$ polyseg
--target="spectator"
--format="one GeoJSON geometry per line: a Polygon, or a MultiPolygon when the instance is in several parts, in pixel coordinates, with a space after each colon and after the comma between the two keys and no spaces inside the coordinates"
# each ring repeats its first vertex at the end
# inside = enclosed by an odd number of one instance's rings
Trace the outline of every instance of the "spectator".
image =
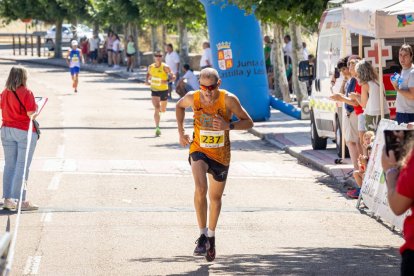
{"type": "MultiPolygon", "coordinates": [[[[177,84],[179,79],[179,74],[180,58],[177,52],[174,51],[173,46],[172,44],[167,44],[165,47],[166,54],[165,55],[165,61],[168,66],[174,75],[175,77],[175,84],[177,84]]],[[[170,80],[168,86],[168,97],[171,98],[171,91],[176,87],[172,87],[174,86],[174,82],[170,80]]]]}
{"type": "Polygon", "coordinates": [[[414,172],[414,141],[412,140],[407,144],[405,146],[405,155],[400,162],[396,160],[394,151],[390,151],[387,153],[384,148],[382,155],[382,166],[385,173],[386,184],[388,191],[387,196],[389,205],[394,214],[398,216],[404,214],[409,209],[411,209],[411,214],[405,218],[403,229],[403,231],[405,242],[400,248],[400,252],[402,256],[401,271],[401,275],[414,275],[414,172]]]}
{"type": "Polygon", "coordinates": [[[334,93],[330,98],[333,100],[343,102],[344,104],[343,112],[346,112],[343,122],[344,135],[346,144],[348,147],[350,155],[354,168],[354,170],[358,170],[358,156],[361,154],[359,145],[360,141],[358,133],[358,114],[354,107],[359,107],[358,112],[363,112],[356,100],[350,98],[349,95],[357,90],[361,89],[358,84],[355,77],[356,73],[354,68],[357,57],[351,56],[353,57],[346,57],[339,60],[337,64],[338,69],[344,77],[342,84],[340,93],[334,93]],[[355,61],[352,63],[348,61],[355,61]]]}
{"type": "Polygon", "coordinates": [[[110,67],[112,66],[113,56],[113,47],[114,35],[112,31],[109,31],[108,34],[108,36],[106,40],[105,46],[107,53],[108,66],[110,67]]]}
{"type": "Polygon", "coordinates": [[[283,48],[284,55],[290,56],[289,57],[291,60],[292,58],[292,44],[291,40],[290,35],[286,35],[284,36],[284,40],[285,46],[283,48]]]}
{"type": "MultiPolygon", "coordinates": [[[[314,55],[310,54],[309,56],[308,54],[308,60],[309,64],[311,67],[313,71],[313,74],[315,74],[315,60],[316,62],[314,55]]],[[[312,78],[307,82],[307,86],[308,96],[310,96],[312,92],[312,88],[313,80],[312,78]]]]}
{"type": "MultiPolygon", "coordinates": [[[[28,76],[25,68],[18,66],[13,66],[7,79],[6,86],[1,95],[1,106],[3,123],[1,129],[1,137],[5,161],[3,177],[3,196],[5,199],[3,209],[16,210],[17,206],[16,202],[20,197],[23,179],[26,151],[28,151],[28,157],[25,177],[25,181],[28,181],[29,169],[37,142],[38,136],[35,129],[33,129],[30,146],[28,144],[28,133],[30,121],[35,115],[37,107],[33,93],[27,87],[27,80],[28,76]]],[[[37,210],[38,206],[32,204],[26,200],[26,192],[24,189],[22,200],[22,211],[37,210]]]]}
{"type": "Polygon", "coordinates": [[[112,47],[112,54],[114,67],[112,68],[116,69],[119,69],[120,56],[121,50],[121,43],[118,35],[116,34],[114,34],[113,37],[114,37],[112,47]]]}
{"type": "Polygon", "coordinates": [[[303,52],[303,60],[309,60],[309,54],[307,48],[307,44],[304,42],[302,42],[303,52]]]}
{"type": "Polygon", "coordinates": [[[370,130],[375,132],[378,126],[381,119],[381,114],[380,97],[383,97],[384,118],[390,119],[390,113],[387,101],[383,92],[380,92],[378,80],[378,77],[374,69],[370,63],[364,60],[360,60],[356,65],[356,70],[358,83],[361,85],[362,90],[361,95],[354,93],[351,94],[351,98],[357,100],[360,105],[364,108],[366,130],[369,131],[370,130]]]}
{"type": "Polygon", "coordinates": [[[196,77],[188,64],[185,64],[183,67],[184,73],[183,77],[180,79],[177,85],[176,92],[181,97],[183,97],[187,92],[196,90],[197,89],[199,85],[197,77],[196,77]]]}
{"type": "Polygon", "coordinates": [[[265,42],[264,49],[264,53],[266,68],[267,73],[270,73],[272,68],[271,63],[271,50],[272,42],[269,36],[265,36],[264,39],[264,44],[265,42]]]}
{"type": "Polygon", "coordinates": [[[212,54],[209,42],[204,42],[202,46],[203,47],[203,51],[202,56],[200,60],[200,68],[203,69],[205,68],[212,67],[212,54]]]}
{"type": "Polygon", "coordinates": [[[134,39],[132,35],[131,34],[128,38],[127,51],[127,72],[129,71],[133,72],[133,70],[135,62],[135,55],[136,51],[134,39]]]}
{"type": "Polygon", "coordinates": [[[87,38],[85,37],[81,39],[81,51],[83,56],[83,60],[85,61],[86,64],[88,61],[88,57],[89,53],[88,46],[89,43],[87,38]]]}
{"type": "Polygon", "coordinates": [[[285,71],[288,82],[289,90],[291,94],[293,92],[292,85],[292,62],[291,58],[287,55],[285,55],[284,58],[284,62],[286,70],[287,71],[285,71]]]}
{"type": "Polygon", "coordinates": [[[91,39],[89,39],[89,52],[90,58],[93,64],[96,64],[97,62],[99,45],[100,41],[98,35],[96,34],[95,33],[91,39]]]}
{"type": "Polygon", "coordinates": [[[396,103],[396,113],[397,111],[396,119],[399,124],[403,123],[407,123],[414,122],[414,75],[413,54],[413,50],[411,46],[407,44],[401,46],[399,53],[399,61],[402,67],[401,75],[402,83],[398,86],[398,81],[393,83],[394,88],[397,92],[396,103]]]}

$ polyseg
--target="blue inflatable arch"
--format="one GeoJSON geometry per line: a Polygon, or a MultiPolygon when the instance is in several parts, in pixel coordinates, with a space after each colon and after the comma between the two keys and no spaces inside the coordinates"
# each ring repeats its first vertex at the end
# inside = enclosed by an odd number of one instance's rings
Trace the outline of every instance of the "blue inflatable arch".
{"type": "Polygon", "coordinates": [[[222,88],[234,93],[240,100],[242,104],[254,121],[262,121],[267,120],[270,116],[269,96],[267,78],[263,50],[263,46],[259,23],[253,14],[246,16],[244,12],[234,5],[228,5],[225,1],[209,0],[200,0],[206,9],[208,27],[213,58],[213,65],[218,71],[222,80],[222,88]]]}

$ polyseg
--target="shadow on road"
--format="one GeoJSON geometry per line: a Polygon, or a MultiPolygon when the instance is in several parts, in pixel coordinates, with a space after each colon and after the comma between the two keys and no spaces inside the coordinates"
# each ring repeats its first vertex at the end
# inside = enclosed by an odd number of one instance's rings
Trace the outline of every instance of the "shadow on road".
{"type": "Polygon", "coordinates": [[[269,255],[244,254],[226,255],[218,255],[214,263],[207,263],[204,259],[200,259],[190,256],[177,256],[169,258],[144,258],[130,259],[129,262],[158,263],[181,263],[194,262],[198,260],[199,267],[195,271],[179,274],[169,274],[172,275],[206,275],[210,274],[241,275],[399,275],[400,258],[397,248],[387,247],[372,247],[360,246],[357,248],[280,248],[281,252],[269,255]]]}

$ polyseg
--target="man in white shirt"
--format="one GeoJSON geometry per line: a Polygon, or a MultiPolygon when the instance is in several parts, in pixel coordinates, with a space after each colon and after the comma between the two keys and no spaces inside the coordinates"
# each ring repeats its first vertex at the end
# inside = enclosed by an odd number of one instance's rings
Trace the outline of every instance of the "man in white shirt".
{"type": "MultiPolygon", "coordinates": [[[[178,53],[173,50],[173,46],[171,43],[165,45],[165,50],[166,54],[165,55],[165,61],[167,65],[168,65],[172,72],[175,76],[175,81],[177,85],[179,78],[179,74],[180,58],[178,54],[178,53]]],[[[169,86],[168,93],[170,99],[171,97],[171,92],[173,88],[173,82],[169,82],[169,86]]]]}
{"type": "Polygon", "coordinates": [[[209,42],[204,42],[203,45],[203,51],[202,56],[200,60],[200,68],[201,70],[205,68],[212,67],[212,54],[209,42]]]}
{"type": "Polygon", "coordinates": [[[304,42],[302,42],[303,52],[303,60],[308,60],[309,54],[307,48],[307,44],[304,42]]]}
{"type": "Polygon", "coordinates": [[[190,91],[194,91],[198,89],[199,85],[199,82],[197,78],[188,64],[185,64],[183,67],[185,73],[184,74],[177,84],[176,93],[182,97],[187,93],[190,91]]]}
{"type": "Polygon", "coordinates": [[[403,123],[407,123],[414,122],[414,75],[413,54],[413,50],[411,46],[407,44],[401,46],[399,53],[399,61],[402,67],[400,79],[403,81],[398,86],[398,80],[392,84],[397,92],[396,103],[396,110],[397,114],[396,119],[399,124],[403,123]]]}
{"type": "Polygon", "coordinates": [[[93,64],[96,64],[97,62],[99,45],[100,41],[97,35],[98,34],[94,34],[93,37],[88,40],[88,44],[90,56],[91,59],[93,64]]]}
{"type": "Polygon", "coordinates": [[[285,45],[283,48],[284,55],[286,55],[290,57],[292,60],[292,44],[291,40],[290,35],[285,35],[284,39],[285,45]]]}

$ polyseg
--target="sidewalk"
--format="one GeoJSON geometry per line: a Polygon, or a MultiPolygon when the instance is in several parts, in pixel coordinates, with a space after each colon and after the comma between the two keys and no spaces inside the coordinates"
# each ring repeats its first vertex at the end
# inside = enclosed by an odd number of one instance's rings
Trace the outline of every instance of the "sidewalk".
{"type": "Polygon", "coordinates": [[[249,131],[253,134],[265,140],[295,157],[301,162],[308,164],[319,170],[320,170],[335,178],[340,183],[346,183],[353,186],[353,177],[348,177],[353,168],[349,158],[343,160],[343,164],[335,164],[335,161],[338,157],[335,150],[336,146],[328,138],[328,143],[327,150],[313,150],[311,145],[310,128],[310,120],[298,120],[283,113],[275,109],[271,109],[271,117],[269,121],[263,122],[256,122],[254,127],[249,131]]]}
{"type": "MultiPolygon", "coordinates": [[[[89,64],[81,64],[81,70],[107,74],[113,76],[133,80],[140,82],[145,82],[147,70],[142,68],[134,68],[134,72],[127,72],[125,66],[121,66],[120,68],[116,69],[109,67],[105,64],[95,64],[97,65],[89,64]]],[[[64,58],[59,59],[43,57],[34,57],[30,56],[5,54],[1,51],[0,60],[18,61],[37,64],[54,66],[58,67],[69,68],[64,58]]]]}
{"type": "MultiPolygon", "coordinates": [[[[338,158],[335,151],[335,144],[329,141],[327,150],[313,150],[311,145],[310,130],[310,124],[309,120],[298,120],[283,113],[275,109],[271,109],[271,117],[269,121],[263,122],[256,122],[254,127],[249,132],[265,140],[295,157],[300,161],[326,173],[336,179],[338,183],[353,185],[353,177],[348,177],[353,168],[349,159],[345,159],[342,164],[335,164],[334,161],[338,158]]],[[[117,70],[101,64],[96,65],[86,64],[82,66],[81,70],[102,73],[117,77],[144,82],[146,75],[146,69],[136,68],[133,73],[126,72],[126,67],[122,66],[117,70]]],[[[64,59],[57,59],[41,57],[21,56],[6,55],[1,54],[0,59],[25,62],[46,65],[62,67],[66,68],[67,65],[64,59]]]]}

